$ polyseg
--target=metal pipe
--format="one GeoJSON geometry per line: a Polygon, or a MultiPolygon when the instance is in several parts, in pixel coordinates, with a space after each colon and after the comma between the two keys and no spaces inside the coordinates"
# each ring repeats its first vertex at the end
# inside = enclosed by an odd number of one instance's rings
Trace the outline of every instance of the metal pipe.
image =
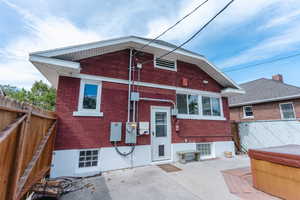
{"type": "Polygon", "coordinates": [[[172,103],[174,108],[176,108],[176,105],[174,101],[172,100],[166,99],[162,99],[150,98],[143,97],[139,98],[140,100],[151,101],[165,102],[172,103]]]}
{"type": "Polygon", "coordinates": [[[130,111],[130,107],[131,103],[130,99],[131,95],[131,77],[132,71],[131,73],[132,65],[132,49],[130,49],[129,65],[129,76],[128,91],[128,113],[127,122],[131,121],[130,120],[130,113],[131,115],[130,111]]]}

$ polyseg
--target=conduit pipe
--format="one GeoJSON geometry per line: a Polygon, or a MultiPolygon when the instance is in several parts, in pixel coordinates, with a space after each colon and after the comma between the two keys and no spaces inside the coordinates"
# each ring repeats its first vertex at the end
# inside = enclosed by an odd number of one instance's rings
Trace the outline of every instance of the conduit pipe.
{"type": "Polygon", "coordinates": [[[139,100],[150,101],[165,102],[174,104],[173,105],[173,109],[177,108],[176,107],[176,105],[174,101],[173,100],[165,99],[160,99],[152,98],[143,97],[139,98],[139,100]]]}
{"type": "Polygon", "coordinates": [[[132,53],[133,49],[131,47],[130,51],[129,62],[129,78],[128,82],[129,80],[128,85],[128,113],[127,122],[130,122],[130,114],[131,116],[130,107],[131,103],[130,99],[131,95],[131,87],[132,79],[131,81],[132,67],[132,53]]]}

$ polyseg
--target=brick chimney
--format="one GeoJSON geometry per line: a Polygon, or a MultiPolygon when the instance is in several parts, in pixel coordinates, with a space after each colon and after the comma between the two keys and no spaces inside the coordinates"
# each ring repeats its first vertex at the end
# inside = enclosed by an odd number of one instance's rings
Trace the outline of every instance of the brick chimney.
{"type": "Polygon", "coordinates": [[[280,74],[275,74],[277,75],[273,75],[272,78],[273,80],[282,82],[283,84],[283,76],[280,74]]]}

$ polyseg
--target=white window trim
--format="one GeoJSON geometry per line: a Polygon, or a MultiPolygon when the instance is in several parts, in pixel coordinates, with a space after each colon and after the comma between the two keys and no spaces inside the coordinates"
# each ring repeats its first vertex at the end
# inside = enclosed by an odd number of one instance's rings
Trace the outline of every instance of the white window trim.
{"type": "Polygon", "coordinates": [[[201,143],[196,143],[196,150],[198,150],[197,148],[197,144],[210,144],[211,150],[211,155],[201,156],[200,154],[200,160],[211,159],[216,158],[215,149],[215,143],[213,142],[199,142],[201,143]]]}
{"type": "Polygon", "coordinates": [[[98,171],[100,174],[100,151],[101,149],[96,148],[94,149],[79,149],[77,153],[76,160],[76,164],[75,173],[77,174],[93,172],[98,171]],[[79,163],[80,151],[87,151],[89,150],[93,151],[94,150],[98,150],[98,157],[97,166],[87,167],[79,168],[79,163]]]}
{"type": "Polygon", "coordinates": [[[156,68],[172,71],[176,71],[177,73],[177,60],[175,59],[164,59],[166,60],[173,61],[175,66],[174,65],[174,69],[160,66],[156,65],[156,59],[160,57],[157,56],[154,56],[153,64],[155,68],[156,68]]]}
{"type": "Polygon", "coordinates": [[[280,103],[279,105],[281,117],[282,120],[287,120],[296,119],[296,115],[293,102],[286,102],[284,103],[280,103]],[[285,105],[283,104],[291,104],[292,106],[293,111],[294,115],[294,118],[284,118],[283,113],[281,106],[281,105],[285,105]]]}
{"type": "Polygon", "coordinates": [[[103,113],[101,112],[100,111],[102,87],[102,82],[93,80],[81,79],[80,84],[80,90],[79,94],[77,111],[75,111],[73,112],[73,116],[90,116],[99,117],[103,116],[103,113]],[[96,102],[96,109],[84,109],[83,107],[84,89],[85,84],[91,84],[98,85],[98,88],[96,102]]]}
{"type": "Polygon", "coordinates": [[[253,119],[254,118],[253,107],[254,106],[243,106],[243,119],[253,119]],[[246,109],[245,111],[246,107],[251,107],[252,112],[252,116],[246,116],[246,109]]]}
{"type": "MultiPolygon", "coordinates": [[[[226,120],[225,116],[224,118],[223,106],[222,97],[218,95],[201,95],[193,93],[176,92],[176,96],[178,94],[193,95],[197,95],[198,97],[198,115],[193,114],[177,114],[177,118],[181,119],[185,119],[202,120],[226,120]],[[210,115],[212,116],[203,115],[202,109],[202,96],[213,98],[217,98],[219,99],[220,107],[220,116],[216,116],[210,115]]],[[[189,113],[188,106],[187,104],[187,112],[189,113]]],[[[177,101],[176,103],[176,108],[177,106],[177,101]]],[[[210,100],[211,102],[211,99],[210,100]]],[[[212,107],[212,104],[211,105],[212,107]]]]}

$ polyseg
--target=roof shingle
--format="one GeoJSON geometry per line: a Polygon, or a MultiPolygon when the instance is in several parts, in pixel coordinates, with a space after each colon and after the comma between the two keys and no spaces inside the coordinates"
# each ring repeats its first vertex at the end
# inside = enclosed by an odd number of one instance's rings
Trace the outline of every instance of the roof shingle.
{"type": "Polygon", "coordinates": [[[270,79],[263,78],[241,84],[239,85],[245,90],[246,94],[242,95],[234,96],[229,98],[229,104],[231,107],[235,106],[239,106],[249,104],[268,102],[273,100],[291,96],[299,95],[300,97],[300,87],[298,87],[286,84],[279,81],[277,81],[270,79]]]}

